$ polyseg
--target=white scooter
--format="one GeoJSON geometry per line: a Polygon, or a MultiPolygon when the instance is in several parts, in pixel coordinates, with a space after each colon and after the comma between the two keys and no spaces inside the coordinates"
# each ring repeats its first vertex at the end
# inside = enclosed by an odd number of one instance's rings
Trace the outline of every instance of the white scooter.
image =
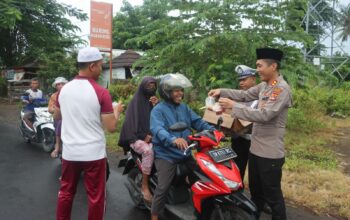
{"type": "MultiPolygon", "coordinates": [[[[32,126],[28,125],[28,122],[24,118],[25,112],[22,108],[20,115],[20,120],[19,129],[23,137],[26,141],[28,143],[34,142],[41,143],[43,148],[45,152],[50,152],[54,149],[55,143],[55,130],[52,115],[48,111],[47,103],[48,105],[47,99],[36,99],[31,101],[34,106],[34,111],[33,115],[31,119],[32,126]]],[[[23,99],[26,99],[26,96],[22,96],[23,99]]]]}

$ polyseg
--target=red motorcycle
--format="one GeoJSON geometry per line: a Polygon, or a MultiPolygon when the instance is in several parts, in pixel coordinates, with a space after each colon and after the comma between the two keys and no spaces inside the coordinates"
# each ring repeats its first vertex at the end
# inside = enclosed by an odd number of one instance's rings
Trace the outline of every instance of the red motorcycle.
{"type": "MultiPolygon", "coordinates": [[[[190,143],[189,147],[185,150],[184,154],[193,149],[197,150],[194,157],[198,167],[193,170],[189,170],[179,163],[177,172],[170,190],[166,207],[167,211],[181,219],[193,219],[193,218],[209,220],[258,219],[257,208],[253,202],[243,193],[243,185],[239,170],[233,160],[237,156],[231,147],[220,147],[220,143],[225,137],[222,132],[217,130],[213,131],[203,131],[188,137],[190,143]],[[190,171],[197,177],[197,181],[189,188],[186,179],[190,171]]],[[[125,166],[124,174],[128,174],[128,180],[126,186],[133,201],[138,208],[149,208],[143,201],[141,191],[141,184],[142,178],[140,156],[132,151],[131,155],[127,161],[121,161],[120,166],[125,166]]],[[[169,128],[173,131],[182,131],[189,128],[186,124],[179,122],[169,128]]],[[[153,193],[157,185],[157,178],[153,169],[150,180],[150,189],[153,193]]]]}

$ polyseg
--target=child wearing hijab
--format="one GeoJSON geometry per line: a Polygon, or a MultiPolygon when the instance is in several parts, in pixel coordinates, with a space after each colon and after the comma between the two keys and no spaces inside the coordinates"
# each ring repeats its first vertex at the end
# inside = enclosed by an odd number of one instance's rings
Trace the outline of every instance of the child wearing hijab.
{"type": "Polygon", "coordinates": [[[157,88],[156,78],[151,77],[144,77],[137,91],[128,106],[126,112],[125,120],[122,127],[118,144],[123,147],[124,151],[126,151],[130,148],[142,156],[142,171],[143,175],[142,182],[142,193],[145,201],[149,203],[152,201],[152,195],[149,189],[148,182],[154,159],[152,140],[150,129],[150,115],[153,108],[159,101],[157,97],[155,96],[157,88]]]}

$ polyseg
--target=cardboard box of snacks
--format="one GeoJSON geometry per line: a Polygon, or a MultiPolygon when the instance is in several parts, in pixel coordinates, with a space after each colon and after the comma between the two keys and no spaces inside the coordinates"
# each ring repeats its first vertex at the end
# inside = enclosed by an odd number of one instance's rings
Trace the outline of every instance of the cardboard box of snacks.
{"type": "Polygon", "coordinates": [[[224,133],[229,134],[235,133],[237,134],[244,133],[246,129],[251,123],[251,122],[246,121],[232,117],[230,113],[232,109],[226,109],[226,111],[221,113],[222,114],[216,114],[218,113],[207,108],[204,113],[203,120],[204,120],[211,124],[216,125],[217,125],[219,118],[222,117],[223,121],[224,122],[220,125],[223,129],[224,133]]]}

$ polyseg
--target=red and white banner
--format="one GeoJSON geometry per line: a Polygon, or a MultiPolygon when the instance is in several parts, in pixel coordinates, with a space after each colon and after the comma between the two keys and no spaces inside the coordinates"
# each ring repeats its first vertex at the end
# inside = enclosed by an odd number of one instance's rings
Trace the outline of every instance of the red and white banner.
{"type": "Polygon", "coordinates": [[[113,5],[108,3],[99,2],[91,1],[91,6],[90,29],[90,46],[99,48],[102,51],[111,51],[112,49],[112,23],[113,9],[113,5]]]}

